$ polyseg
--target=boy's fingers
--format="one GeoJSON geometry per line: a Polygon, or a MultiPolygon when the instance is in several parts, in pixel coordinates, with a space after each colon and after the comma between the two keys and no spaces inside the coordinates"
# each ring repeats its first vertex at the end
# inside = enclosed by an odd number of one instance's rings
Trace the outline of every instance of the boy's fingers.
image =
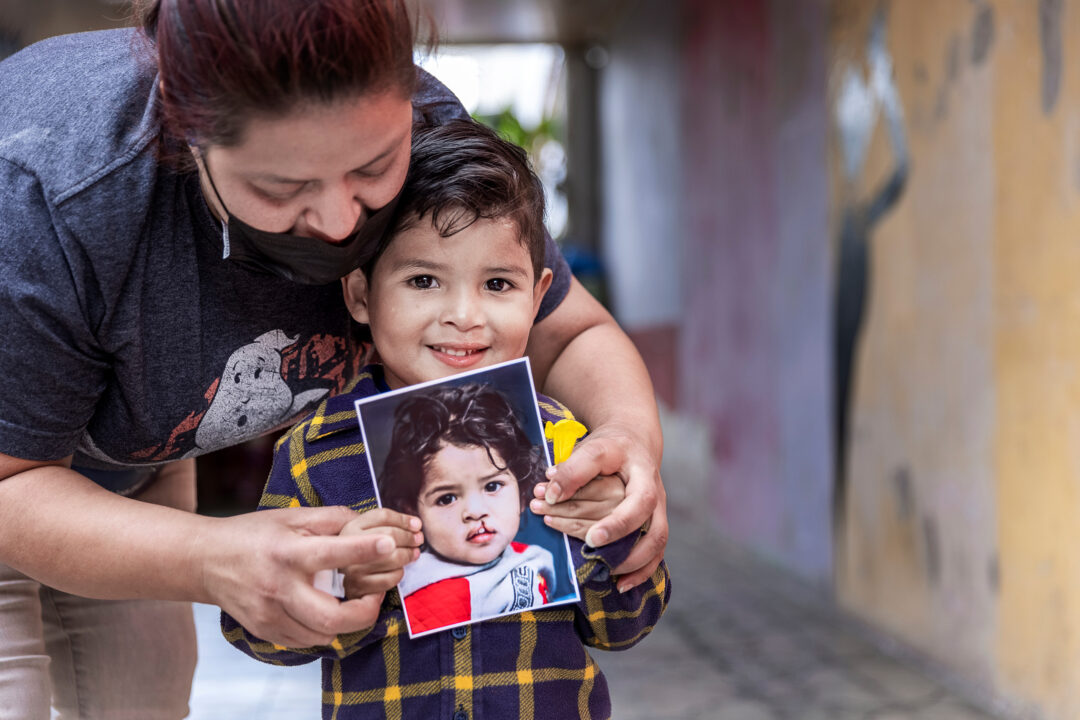
{"type": "Polygon", "coordinates": [[[557,531],[565,533],[573,537],[579,538],[583,538],[586,532],[596,521],[590,520],[585,520],[578,518],[563,518],[548,515],[544,517],[544,524],[557,531]]]}
{"type": "Polygon", "coordinates": [[[655,510],[663,505],[663,488],[657,476],[654,482],[647,482],[639,475],[633,475],[626,487],[626,497],[608,516],[597,523],[589,532],[588,544],[594,547],[600,547],[640,529],[653,514],[655,510]]]}
{"type": "Polygon", "coordinates": [[[557,503],[560,499],[572,496],[583,486],[598,475],[619,475],[626,457],[625,453],[615,446],[612,440],[594,435],[588,437],[577,446],[568,459],[548,470],[548,480],[545,497],[548,503],[557,503]]]}
{"type": "Polygon", "coordinates": [[[390,554],[379,560],[366,563],[348,566],[340,569],[346,576],[346,580],[352,579],[358,580],[364,575],[395,571],[402,568],[416,558],[420,552],[418,548],[412,547],[410,548],[399,548],[390,554]]]}
{"type": "Polygon", "coordinates": [[[529,507],[535,514],[552,518],[575,518],[589,521],[589,525],[609,515],[610,503],[595,501],[582,501],[575,499],[565,500],[552,506],[543,500],[535,499],[530,502],[529,507]]]}

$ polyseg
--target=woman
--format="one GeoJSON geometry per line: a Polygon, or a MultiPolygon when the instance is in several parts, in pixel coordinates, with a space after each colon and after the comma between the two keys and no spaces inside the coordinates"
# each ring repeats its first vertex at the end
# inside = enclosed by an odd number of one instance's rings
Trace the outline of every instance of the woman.
{"type": "MultiPolygon", "coordinates": [[[[176,718],[185,715],[195,652],[189,601],[218,604],[259,636],[293,648],[327,643],[333,635],[371,626],[386,588],[359,576],[348,578],[349,601],[341,603],[311,588],[314,571],[410,552],[416,540],[406,516],[393,535],[336,537],[352,513],[344,508],[297,508],[217,519],[194,515],[194,456],[286,426],[323,397],[342,389],[362,360],[362,347],[353,339],[337,279],[362,262],[402,186],[408,162],[411,124],[465,115],[451,93],[412,65],[413,24],[401,0],[159,0],[143,8],[141,29],[64,36],[39,43],[0,63],[0,331],[0,567],[0,717],[10,707],[18,718],[48,717],[50,671],[59,709],[81,718],[176,718]]],[[[557,250],[549,253],[556,280],[538,317],[529,351],[541,388],[571,405],[595,431],[548,483],[547,500],[566,499],[596,474],[619,474],[627,481],[627,500],[590,532],[594,546],[652,524],[621,571],[628,587],[646,578],[659,563],[668,530],[658,467],[662,444],[651,386],[638,354],[610,317],[571,277],[557,250]]]]}

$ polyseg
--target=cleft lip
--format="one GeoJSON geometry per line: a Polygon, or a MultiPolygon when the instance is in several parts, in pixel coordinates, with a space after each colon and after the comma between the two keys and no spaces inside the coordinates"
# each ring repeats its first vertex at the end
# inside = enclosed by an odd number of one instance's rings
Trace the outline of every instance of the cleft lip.
{"type": "Polygon", "coordinates": [[[485,524],[481,523],[480,526],[470,531],[467,535],[467,540],[470,541],[479,536],[489,534],[494,534],[492,530],[488,529],[485,524]]]}

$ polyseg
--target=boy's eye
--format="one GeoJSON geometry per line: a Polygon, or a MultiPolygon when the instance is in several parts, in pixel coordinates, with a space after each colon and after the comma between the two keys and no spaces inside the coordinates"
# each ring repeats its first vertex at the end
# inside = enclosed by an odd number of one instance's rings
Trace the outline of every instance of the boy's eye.
{"type": "Polygon", "coordinates": [[[503,292],[511,288],[512,284],[508,280],[501,278],[493,278],[486,281],[485,288],[490,291],[497,292],[503,292]]]}
{"type": "Polygon", "coordinates": [[[439,496],[435,501],[435,504],[439,506],[447,506],[453,503],[455,499],[455,495],[447,493],[439,496]]]}
{"type": "Polygon", "coordinates": [[[485,484],[484,488],[485,492],[491,493],[495,493],[505,485],[502,481],[497,481],[493,480],[485,484]]]}
{"type": "Polygon", "coordinates": [[[427,275],[419,275],[409,279],[409,284],[418,289],[429,289],[437,287],[437,281],[433,276],[427,275]]]}

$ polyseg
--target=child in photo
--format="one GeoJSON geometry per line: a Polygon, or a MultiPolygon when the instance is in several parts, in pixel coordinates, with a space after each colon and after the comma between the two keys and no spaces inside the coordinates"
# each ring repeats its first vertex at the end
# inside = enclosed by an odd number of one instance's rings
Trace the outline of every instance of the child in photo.
{"type": "MultiPolygon", "coordinates": [[[[346,302],[355,320],[369,327],[378,362],[366,367],[347,391],[328,400],[279,440],[260,508],[345,504],[361,512],[342,533],[394,532],[386,508],[379,508],[354,404],[358,399],[523,357],[533,321],[552,275],[544,266],[543,191],[522,150],[477,123],[463,121],[414,131],[410,166],[392,227],[372,260],[342,280],[346,302]]],[[[566,719],[611,717],[607,682],[586,647],[623,651],[646,637],[665,609],[671,588],[665,562],[645,582],[620,594],[613,571],[634,547],[637,532],[596,549],[583,543],[587,529],[618,504],[624,490],[619,478],[596,478],[571,500],[567,514],[580,521],[569,542],[581,597],[577,603],[541,607],[410,639],[399,592],[386,591],[377,623],[370,629],[338,637],[326,647],[284,648],[259,640],[223,612],[222,630],[228,640],[250,656],[276,665],[323,661],[323,717],[336,719],[473,717],[566,719]]],[[[418,417],[406,423],[437,448],[421,466],[435,507],[453,502],[450,485],[439,485],[440,450],[452,448],[473,458],[484,472],[499,473],[511,462],[492,442],[488,469],[475,454],[473,439],[449,441],[418,417]]],[[[403,537],[392,560],[350,568],[349,597],[378,592],[400,581],[405,563],[423,556],[403,537]]],[[[459,552],[470,563],[501,562],[507,549],[495,552],[512,532],[492,519],[471,535],[473,550],[459,552]]],[[[423,525],[429,550],[458,557],[457,543],[436,536],[441,522],[430,515],[423,525]]],[[[500,516],[511,517],[527,499],[533,471],[513,469],[517,495],[500,516]]],[[[556,401],[536,395],[542,423],[573,419],[570,411],[556,401]]],[[[466,405],[459,414],[468,426],[474,410],[466,405]]],[[[538,581],[528,589],[533,601],[543,588],[538,581]]],[[[509,480],[498,492],[511,494],[509,480]]]]}
{"type": "Polygon", "coordinates": [[[547,603],[555,585],[553,553],[539,545],[513,542],[536,483],[543,482],[545,465],[542,449],[531,444],[506,396],[489,384],[471,383],[467,385],[434,387],[410,396],[395,409],[394,428],[383,471],[377,477],[383,506],[420,517],[426,543],[418,559],[408,566],[399,588],[413,634],[454,624],[524,610],[547,603]]]}

